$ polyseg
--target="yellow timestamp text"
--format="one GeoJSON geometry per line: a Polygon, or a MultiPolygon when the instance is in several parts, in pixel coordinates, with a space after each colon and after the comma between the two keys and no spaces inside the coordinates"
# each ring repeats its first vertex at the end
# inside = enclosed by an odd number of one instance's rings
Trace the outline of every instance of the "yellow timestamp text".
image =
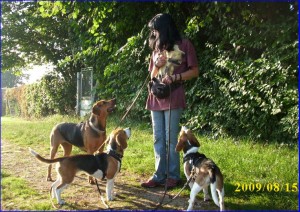
{"type": "Polygon", "coordinates": [[[270,183],[272,182],[264,183],[259,183],[255,182],[257,183],[235,183],[236,189],[235,187],[235,192],[298,192],[298,183],[270,183]]]}

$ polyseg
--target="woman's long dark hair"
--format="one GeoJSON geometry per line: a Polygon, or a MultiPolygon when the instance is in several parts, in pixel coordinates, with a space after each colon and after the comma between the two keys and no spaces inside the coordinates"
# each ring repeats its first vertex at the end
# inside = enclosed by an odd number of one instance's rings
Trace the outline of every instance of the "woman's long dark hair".
{"type": "Polygon", "coordinates": [[[151,30],[149,38],[149,47],[153,50],[158,49],[162,51],[165,50],[169,51],[173,50],[174,45],[176,41],[181,41],[181,37],[179,31],[178,31],[174,21],[171,16],[171,15],[165,13],[161,13],[152,18],[148,24],[149,29],[151,30]],[[157,38],[153,32],[153,30],[157,30],[159,32],[159,36],[157,38]]]}

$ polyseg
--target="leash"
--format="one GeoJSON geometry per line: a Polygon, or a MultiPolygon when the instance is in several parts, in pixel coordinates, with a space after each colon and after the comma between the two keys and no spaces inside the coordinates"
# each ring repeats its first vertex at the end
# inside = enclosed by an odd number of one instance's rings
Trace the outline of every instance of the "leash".
{"type": "Polygon", "coordinates": [[[50,200],[52,205],[55,209],[59,209],[60,208],[56,207],[54,203],[53,204],[52,196],[51,192],[52,194],[52,189],[53,189],[51,185],[49,192],[50,194],[50,200]]]}
{"type": "MultiPolygon", "coordinates": [[[[115,129],[117,129],[123,121],[128,114],[129,112],[130,111],[137,100],[142,91],[145,86],[148,79],[150,75],[150,73],[149,73],[146,78],[142,86],[138,92],[131,105],[127,108],[125,113],[119,122],[119,123],[115,129]]],[[[98,150],[102,148],[103,146],[104,144],[105,146],[105,142],[103,142],[103,143],[98,149],[98,150]]]]}
{"type": "Polygon", "coordinates": [[[109,206],[106,204],[101,192],[97,179],[95,178],[96,185],[100,196],[100,198],[104,206],[108,209],[109,209],[109,206]]]}
{"type": "MultiPolygon", "coordinates": [[[[138,92],[131,105],[127,108],[125,113],[121,119],[119,123],[115,129],[117,129],[121,124],[130,111],[140,95],[146,84],[150,75],[150,71],[146,78],[142,86],[138,92]]],[[[104,199],[101,193],[97,179],[95,177],[95,180],[97,187],[100,197],[100,198],[102,202],[105,206],[108,210],[109,208],[110,207],[106,204],[104,199]]],[[[98,150],[102,148],[105,143],[104,141],[103,143],[98,149],[98,150]]]]}
{"type": "Polygon", "coordinates": [[[123,121],[128,114],[129,112],[132,108],[135,103],[140,95],[147,82],[149,77],[150,77],[150,72],[149,72],[142,86],[138,92],[136,96],[132,102],[132,104],[127,108],[125,113],[121,119],[118,125],[116,126],[119,126],[123,121]]]}
{"type": "MultiPolygon", "coordinates": [[[[128,115],[129,111],[130,111],[137,100],[146,84],[148,79],[150,76],[150,71],[146,78],[142,86],[138,92],[131,105],[127,108],[125,113],[121,119],[119,123],[115,129],[117,129],[124,120],[127,115],[128,115]]],[[[103,146],[104,144],[105,146],[105,142],[103,142],[103,143],[98,149],[98,150],[102,148],[103,146]]]]}
{"type": "Polygon", "coordinates": [[[164,194],[160,201],[157,205],[155,209],[156,210],[160,207],[161,207],[167,193],[167,181],[169,177],[169,166],[170,144],[170,134],[171,126],[170,128],[171,118],[171,100],[172,102],[171,93],[171,86],[169,83],[169,89],[170,93],[169,100],[169,120],[168,127],[169,131],[168,134],[168,138],[166,154],[166,166],[167,164],[166,171],[166,179],[164,191],[164,194]]]}
{"type": "MultiPolygon", "coordinates": [[[[117,129],[128,114],[129,112],[130,111],[137,100],[146,84],[147,81],[150,75],[150,73],[149,73],[146,78],[142,86],[138,92],[132,103],[127,109],[125,113],[121,119],[119,123],[115,129],[117,129]]],[[[98,182],[96,178],[94,178],[96,183],[97,188],[100,196],[100,198],[102,202],[105,206],[108,210],[109,208],[110,207],[106,204],[104,199],[101,193],[101,192],[98,182]]],[[[104,141],[103,143],[98,149],[98,150],[102,148],[105,143],[104,141]]]]}
{"type": "MultiPolygon", "coordinates": [[[[188,180],[177,194],[176,194],[172,199],[170,195],[171,200],[163,204],[163,202],[167,193],[167,182],[165,185],[165,189],[163,197],[162,197],[160,202],[157,205],[155,209],[156,210],[160,207],[164,206],[164,205],[168,204],[178,197],[181,193],[189,184],[194,178],[195,171],[195,167],[193,165],[193,168],[191,172],[189,180],[188,180]]],[[[169,130],[168,137],[169,137],[167,145],[167,172],[166,177],[168,180],[169,172],[169,163],[170,145],[170,132],[171,114],[171,87],[169,84],[170,93],[169,110],[169,130]]]]}
{"type": "Polygon", "coordinates": [[[195,174],[195,166],[193,166],[193,168],[191,172],[189,180],[188,180],[177,194],[172,198],[170,196],[171,200],[163,204],[160,205],[162,206],[166,205],[170,203],[180,195],[183,190],[187,187],[192,180],[194,180],[195,174]]]}

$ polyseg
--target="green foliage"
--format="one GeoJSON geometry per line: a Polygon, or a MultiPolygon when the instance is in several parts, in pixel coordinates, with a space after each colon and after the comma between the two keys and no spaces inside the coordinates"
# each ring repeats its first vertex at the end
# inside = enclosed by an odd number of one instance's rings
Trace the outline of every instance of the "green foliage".
{"type": "Polygon", "coordinates": [[[147,32],[145,28],[139,34],[128,39],[127,44],[124,46],[117,52],[109,58],[114,62],[105,67],[104,73],[104,79],[105,83],[103,83],[103,79],[99,81],[97,89],[99,90],[98,95],[107,98],[112,97],[116,97],[118,102],[118,110],[122,111],[126,111],[127,107],[131,104],[134,99],[139,91],[141,92],[141,95],[131,111],[129,115],[134,114],[143,117],[148,113],[145,110],[141,111],[140,109],[145,107],[145,101],[147,94],[147,88],[144,83],[147,83],[149,79],[149,73],[147,68],[149,59],[146,54],[149,53],[148,48],[145,41],[147,32]],[[128,60],[128,58],[134,58],[134,60],[128,60]]]}
{"type": "MultiPolygon", "coordinates": [[[[67,94],[75,92],[76,72],[83,67],[93,67],[96,81],[96,99],[117,97],[120,112],[125,111],[142,85],[148,73],[148,61],[150,52],[147,46],[147,23],[156,13],[167,12],[172,15],[183,36],[189,38],[195,46],[199,60],[200,78],[186,82],[188,108],[185,111],[182,123],[187,124],[195,130],[206,132],[212,132],[216,135],[250,136],[258,140],[275,140],[285,142],[296,142],[298,135],[297,61],[298,51],[298,41],[297,20],[298,2],[208,2],[204,3],[136,2],[74,2],[50,2],[3,4],[3,37],[4,67],[14,64],[12,60],[19,56],[15,66],[20,66],[27,62],[21,55],[29,55],[32,62],[43,58],[57,66],[56,72],[61,74],[65,81],[67,91],[58,90],[58,97],[54,97],[52,89],[48,95],[62,106],[53,106],[47,98],[39,101],[39,108],[30,108],[40,115],[43,101],[49,104],[49,113],[63,112],[73,108],[71,100],[67,94]],[[61,98],[64,94],[68,96],[66,104],[61,104],[61,98]],[[18,47],[17,51],[9,47],[18,47]]],[[[145,88],[130,115],[139,119],[149,117],[149,112],[144,110],[147,93],[145,88]]],[[[32,95],[32,99],[41,99],[45,93],[32,95]]]]}
{"type": "Polygon", "coordinates": [[[69,84],[63,79],[54,73],[50,74],[44,76],[39,82],[27,85],[24,85],[21,87],[7,89],[4,94],[7,107],[6,106],[7,111],[6,114],[19,115],[25,117],[39,117],[48,116],[54,114],[70,114],[74,113],[75,101],[75,95],[76,90],[72,90],[72,85],[69,84]]]}
{"type": "Polygon", "coordinates": [[[54,114],[62,114],[71,113],[71,111],[74,111],[75,103],[75,91],[70,89],[70,86],[65,80],[54,74],[49,74],[44,76],[39,83],[35,83],[28,86],[26,95],[28,104],[28,108],[27,108],[29,116],[46,116],[54,114]]]}
{"type": "Polygon", "coordinates": [[[247,6],[243,4],[220,4],[209,8],[207,17],[195,17],[190,21],[186,32],[190,34],[195,31],[200,33],[191,34],[195,36],[206,37],[206,45],[199,54],[201,74],[195,85],[190,85],[188,99],[191,105],[188,114],[195,114],[192,116],[186,115],[187,122],[196,129],[211,130],[217,135],[221,134],[238,135],[248,135],[256,139],[296,142],[298,133],[297,124],[297,62],[297,23],[295,10],[291,10],[288,4],[274,4],[270,5],[264,4],[254,4],[247,6]],[[214,20],[214,26],[219,26],[219,30],[215,32],[216,28],[206,27],[207,20],[214,20]],[[262,11],[270,11],[267,15],[273,18],[267,17],[262,11]],[[289,24],[281,20],[288,20],[289,24]],[[199,30],[202,26],[203,32],[199,30]],[[231,11],[241,11],[235,13],[231,11]],[[293,122],[294,125],[288,124],[293,122]]]}
{"type": "Polygon", "coordinates": [[[7,72],[2,72],[1,75],[1,87],[4,88],[9,88],[16,87],[18,85],[22,84],[22,77],[27,78],[27,76],[23,75],[24,76],[19,76],[15,74],[10,71],[5,71],[7,72]]]}

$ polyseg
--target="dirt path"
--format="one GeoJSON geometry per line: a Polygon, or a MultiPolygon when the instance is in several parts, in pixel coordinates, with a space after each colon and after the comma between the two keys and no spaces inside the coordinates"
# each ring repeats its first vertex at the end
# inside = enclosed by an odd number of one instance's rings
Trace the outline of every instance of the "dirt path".
{"type": "MultiPolygon", "coordinates": [[[[31,186],[42,194],[48,195],[51,182],[46,182],[46,175],[47,165],[39,162],[30,154],[27,148],[20,147],[6,141],[1,141],[1,169],[5,170],[6,173],[25,179],[31,186]]],[[[140,183],[146,179],[140,176],[127,173],[122,169],[117,177],[114,190],[116,193],[115,201],[109,202],[110,209],[115,210],[154,210],[164,193],[164,187],[149,189],[145,189],[140,186],[140,183]]],[[[88,184],[86,175],[82,173],[78,175],[70,186],[66,189],[62,195],[62,198],[69,204],[66,206],[62,206],[61,210],[99,210],[106,209],[99,199],[99,195],[96,186],[88,184]]],[[[187,196],[182,197],[180,196],[170,203],[159,209],[170,210],[186,210],[188,198],[187,196]]],[[[218,207],[213,204],[213,202],[203,202],[201,193],[198,197],[197,203],[195,205],[194,210],[218,210],[218,207]]],[[[105,183],[104,180],[99,184],[103,195],[105,191],[105,183]]],[[[5,202],[2,202],[2,210],[12,210],[5,207],[5,202]]],[[[174,195],[177,193],[173,191],[168,192],[168,194],[174,195]]],[[[165,202],[169,202],[169,197],[165,196],[165,202]]]]}

